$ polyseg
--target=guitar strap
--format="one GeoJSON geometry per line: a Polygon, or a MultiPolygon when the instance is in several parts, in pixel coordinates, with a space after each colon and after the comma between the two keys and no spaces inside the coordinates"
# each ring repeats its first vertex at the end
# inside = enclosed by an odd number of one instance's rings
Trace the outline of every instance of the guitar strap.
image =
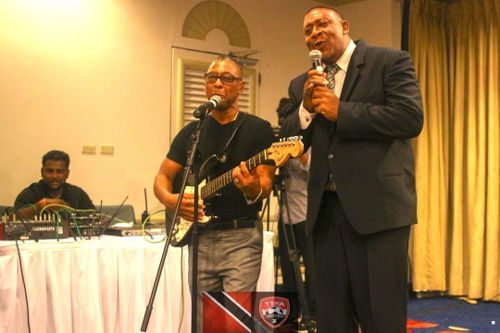
{"type": "Polygon", "coordinates": [[[237,117],[234,124],[234,128],[231,135],[226,143],[224,147],[219,154],[214,154],[208,157],[202,164],[200,168],[199,175],[200,173],[200,179],[205,179],[208,174],[213,167],[218,164],[220,165],[226,162],[228,157],[229,147],[230,144],[236,135],[239,128],[247,117],[246,113],[240,112],[237,117]]]}
{"type": "Polygon", "coordinates": [[[227,161],[227,157],[230,143],[231,143],[237,132],[239,128],[242,124],[246,118],[246,113],[242,112],[240,112],[235,122],[235,126],[232,134],[228,140],[221,154],[218,158],[218,159],[220,163],[224,163],[227,161]]]}

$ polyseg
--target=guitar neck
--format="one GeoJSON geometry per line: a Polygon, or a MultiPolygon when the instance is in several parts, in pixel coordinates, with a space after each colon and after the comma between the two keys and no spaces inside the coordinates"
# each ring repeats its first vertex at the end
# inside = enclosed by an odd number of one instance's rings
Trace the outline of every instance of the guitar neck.
{"type": "MultiPolygon", "coordinates": [[[[209,198],[216,194],[220,190],[227,185],[233,181],[232,176],[233,171],[236,168],[234,168],[212,180],[200,189],[201,194],[201,198],[204,200],[209,198]]],[[[262,151],[245,162],[246,167],[250,170],[252,170],[256,167],[261,164],[268,159],[267,156],[267,149],[262,151]]]]}

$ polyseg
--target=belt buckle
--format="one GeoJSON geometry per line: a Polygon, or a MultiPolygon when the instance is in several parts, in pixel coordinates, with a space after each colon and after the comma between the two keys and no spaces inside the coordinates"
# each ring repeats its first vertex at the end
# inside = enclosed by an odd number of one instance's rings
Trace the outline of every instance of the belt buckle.
{"type": "Polygon", "coordinates": [[[329,191],[334,192],[336,191],[336,185],[334,181],[333,180],[328,182],[327,182],[325,186],[325,191],[329,191]]]}

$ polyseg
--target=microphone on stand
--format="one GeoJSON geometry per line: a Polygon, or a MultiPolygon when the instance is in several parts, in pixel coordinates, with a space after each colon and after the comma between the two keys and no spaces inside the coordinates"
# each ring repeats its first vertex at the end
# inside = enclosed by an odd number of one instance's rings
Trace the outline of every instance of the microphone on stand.
{"type": "Polygon", "coordinates": [[[146,188],[144,188],[145,207],[145,209],[141,216],[141,221],[143,224],[149,215],[148,210],[148,206],[147,197],[146,188]]]}
{"type": "Polygon", "coordinates": [[[322,55],[321,51],[314,49],[309,52],[309,57],[312,62],[312,66],[321,74],[323,73],[322,59],[322,55]]]}
{"type": "Polygon", "coordinates": [[[193,112],[193,116],[196,118],[202,118],[206,115],[207,111],[209,111],[219,106],[221,102],[221,97],[217,95],[213,95],[209,101],[201,105],[193,112]]]}

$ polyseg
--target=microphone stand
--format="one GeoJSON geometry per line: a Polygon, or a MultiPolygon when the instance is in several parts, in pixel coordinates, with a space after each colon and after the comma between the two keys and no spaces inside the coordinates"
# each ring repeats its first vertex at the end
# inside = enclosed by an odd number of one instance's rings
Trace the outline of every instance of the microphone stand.
{"type": "MultiPolygon", "coordinates": [[[[192,267],[191,274],[192,272],[191,302],[191,332],[196,333],[197,329],[197,321],[198,283],[197,279],[198,273],[198,251],[199,239],[198,208],[198,189],[199,181],[197,165],[195,164],[193,169],[194,177],[194,218],[191,237],[192,251],[192,267]]],[[[197,135],[195,141],[196,143],[192,146],[197,148],[198,144],[199,136],[201,129],[196,131],[197,135]]],[[[201,125],[202,120],[201,118],[200,123],[201,125]]]]}
{"type": "MultiPolygon", "coordinates": [[[[184,171],[182,183],[180,188],[179,195],[170,227],[168,231],[168,235],[154,282],[153,287],[148,304],[145,311],[141,328],[141,332],[146,332],[149,321],[153,308],[154,301],[165,262],[174,228],[178,216],[181,203],[190,172],[193,171],[195,180],[194,193],[194,207],[198,207],[198,173],[194,166],[196,166],[195,162],[197,149],[199,142],[202,125],[207,112],[202,112],[196,116],[201,120],[197,124],[195,131],[192,135],[193,142],[184,171]]],[[[193,251],[192,264],[192,289],[191,293],[192,311],[192,319],[191,324],[192,332],[196,332],[197,302],[197,289],[198,235],[198,209],[194,208],[194,218],[192,230],[192,247],[193,251]]]]}
{"type": "MultiPolygon", "coordinates": [[[[303,321],[299,331],[305,329],[309,332],[315,332],[315,328],[312,319],[309,305],[304,283],[302,279],[302,275],[300,269],[300,258],[295,239],[295,233],[293,229],[293,225],[290,221],[290,209],[288,203],[287,194],[285,188],[285,176],[287,178],[286,169],[280,168],[279,186],[280,190],[278,196],[279,208],[279,223],[282,229],[288,255],[288,259],[292,264],[296,285],[300,302],[302,306],[303,321]],[[289,221],[290,239],[287,231],[287,227],[284,219],[282,207],[286,207],[287,221],[289,221]]],[[[285,258],[281,258],[281,260],[286,260],[285,258]]]]}

